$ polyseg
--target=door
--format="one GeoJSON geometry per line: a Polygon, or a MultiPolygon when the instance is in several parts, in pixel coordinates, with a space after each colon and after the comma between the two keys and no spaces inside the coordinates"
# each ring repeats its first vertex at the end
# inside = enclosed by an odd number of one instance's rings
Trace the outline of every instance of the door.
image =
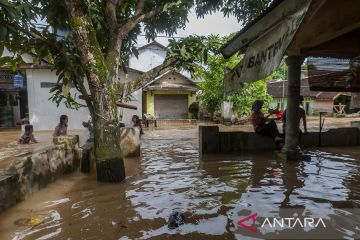
{"type": "Polygon", "coordinates": [[[305,110],[307,115],[310,115],[310,103],[308,102],[304,103],[306,104],[305,110]]]}
{"type": "Polygon", "coordinates": [[[188,96],[183,94],[184,95],[176,95],[163,94],[159,95],[155,95],[154,97],[155,113],[156,118],[161,119],[187,119],[188,117],[188,96]]]}

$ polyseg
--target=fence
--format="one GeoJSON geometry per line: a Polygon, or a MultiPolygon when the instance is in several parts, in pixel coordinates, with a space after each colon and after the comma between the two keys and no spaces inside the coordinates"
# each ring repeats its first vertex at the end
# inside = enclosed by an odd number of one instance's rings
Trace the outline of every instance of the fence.
{"type": "Polygon", "coordinates": [[[157,128],[159,127],[164,128],[177,127],[192,126],[196,126],[197,124],[197,120],[195,119],[158,119],[154,120],[145,120],[144,123],[145,128],[153,127],[157,128]]]}

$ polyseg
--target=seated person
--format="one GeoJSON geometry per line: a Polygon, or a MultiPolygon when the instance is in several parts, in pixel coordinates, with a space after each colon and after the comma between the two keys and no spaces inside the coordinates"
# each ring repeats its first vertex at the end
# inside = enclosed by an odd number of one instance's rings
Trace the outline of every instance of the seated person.
{"type": "Polygon", "coordinates": [[[66,115],[61,115],[60,117],[60,121],[58,125],[56,127],[53,134],[53,137],[55,137],[67,135],[68,118],[66,115]]]}
{"type": "MultiPolygon", "coordinates": [[[[305,110],[301,107],[303,104],[304,99],[303,96],[300,96],[300,102],[298,115],[299,127],[299,133],[303,134],[300,128],[300,123],[301,119],[303,121],[304,133],[305,134],[307,134],[307,127],[306,118],[306,114],[305,110]]],[[[283,113],[282,119],[283,127],[283,132],[285,135],[286,129],[286,109],[283,113]]]]}
{"type": "Polygon", "coordinates": [[[269,110],[269,115],[265,116],[264,115],[261,110],[263,106],[264,102],[263,100],[256,100],[253,104],[252,109],[252,113],[251,118],[252,122],[255,132],[261,135],[271,137],[276,142],[281,142],[283,139],[279,136],[279,132],[276,124],[273,119],[269,118],[274,112],[274,110],[269,110]]]}
{"type": "Polygon", "coordinates": [[[25,132],[20,138],[18,141],[19,144],[24,144],[37,143],[37,141],[34,136],[33,133],[33,126],[31,125],[25,125],[25,132]]]}
{"type": "Polygon", "coordinates": [[[133,127],[139,127],[140,131],[140,136],[144,134],[141,124],[141,120],[140,119],[137,115],[133,115],[132,117],[133,127]]]}

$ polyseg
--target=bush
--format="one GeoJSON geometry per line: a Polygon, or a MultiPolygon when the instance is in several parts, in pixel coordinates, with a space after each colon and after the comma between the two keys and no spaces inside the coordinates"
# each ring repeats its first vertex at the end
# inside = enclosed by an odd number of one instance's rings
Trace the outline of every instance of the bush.
{"type": "Polygon", "coordinates": [[[190,104],[189,109],[189,113],[191,113],[192,117],[191,115],[192,119],[197,119],[198,117],[199,108],[199,104],[198,102],[194,102],[190,104]]]}

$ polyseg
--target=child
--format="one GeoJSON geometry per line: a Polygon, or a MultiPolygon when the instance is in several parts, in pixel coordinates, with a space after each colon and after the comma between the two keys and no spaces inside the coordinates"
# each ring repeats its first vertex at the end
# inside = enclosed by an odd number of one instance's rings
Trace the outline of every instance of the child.
{"type": "Polygon", "coordinates": [[[53,134],[53,137],[55,137],[67,135],[68,119],[69,118],[65,115],[61,115],[60,117],[60,121],[58,125],[56,127],[53,134]]]}
{"type": "Polygon", "coordinates": [[[37,143],[37,141],[34,136],[33,133],[33,126],[31,125],[26,125],[25,128],[25,132],[18,141],[19,144],[30,144],[31,142],[33,143],[37,143]]]}
{"type": "Polygon", "coordinates": [[[141,125],[141,121],[137,115],[133,115],[132,117],[132,121],[134,125],[132,126],[137,127],[139,127],[140,131],[140,135],[143,135],[144,133],[141,125]]]}

